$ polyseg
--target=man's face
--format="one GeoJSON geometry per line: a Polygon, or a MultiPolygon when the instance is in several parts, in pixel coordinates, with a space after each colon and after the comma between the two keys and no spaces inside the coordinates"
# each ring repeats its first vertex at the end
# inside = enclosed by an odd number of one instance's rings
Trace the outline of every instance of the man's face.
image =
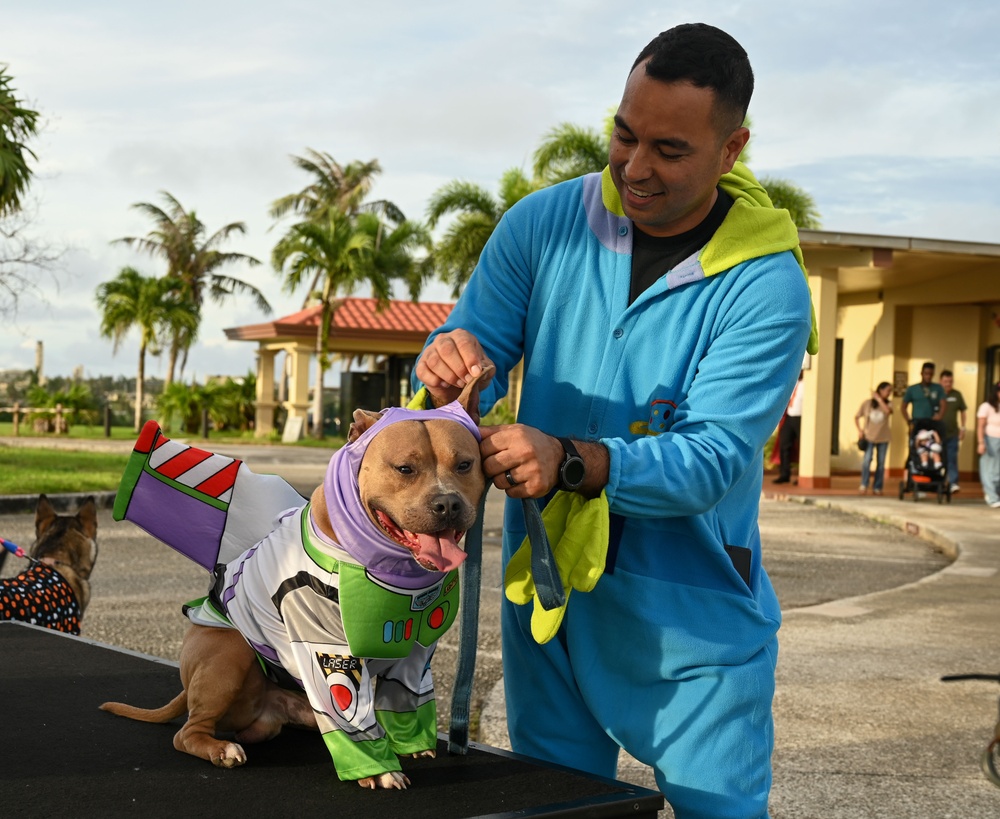
{"type": "Polygon", "coordinates": [[[946,392],[950,392],[952,388],[953,384],[953,376],[941,376],[940,383],[942,387],[946,392]]]}
{"type": "Polygon", "coordinates": [[[717,184],[721,175],[729,172],[749,137],[749,131],[742,127],[725,136],[721,133],[714,114],[715,92],[686,82],[667,83],[648,77],[641,63],[629,76],[615,120],[609,155],[610,171],[625,213],[644,232],[653,236],[674,236],[697,226],[708,214],[715,201],[717,184]]]}
{"type": "Polygon", "coordinates": [[[929,367],[921,369],[921,379],[923,383],[928,384],[932,382],[935,371],[933,367],[929,367]]]}

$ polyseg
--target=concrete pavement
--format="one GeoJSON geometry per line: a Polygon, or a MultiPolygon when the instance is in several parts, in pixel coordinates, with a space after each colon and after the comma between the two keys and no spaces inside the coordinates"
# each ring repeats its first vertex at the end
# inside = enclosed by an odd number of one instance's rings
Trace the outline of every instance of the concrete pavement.
{"type": "MultiPolygon", "coordinates": [[[[766,566],[775,547],[766,522],[774,510],[792,511],[802,522],[799,552],[823,551],[831,568],[858,557],[845,542],[845,514],[876,522],[863,542],[873,555],[908,567],[926,542],[951,558],[896,586],[786,608],[782,629],[775,710],[776,742],[771,815],[777,819],[851,819],[873,817],[983,819],[1000,816],[1000,791],[981,774],[978,757],[993,735],[1000,686],[986,682],[941,683],[942,675],[967,672],[1000,673],[1000,539],[1000,511],[988,509],[970,482],[951,504],[938,504],[934,498],[858,497],[856,476],[846,476],[825,492],[807,492],[766,482],[761,506],[766,566]]],[[[204,573],[156,544],[139,543],[134,527],[102,521],[102,555],[95,573],[95,599],[84,626],[84,636],[168,657],[179,647],[178,602],[201,593],[204,573]],[[134,607],[141,586],[162,595],[161,608],[142,616],[134,607]]],[[[482,743],[507,747],[496,613],[499,599],[499,494],[493,492],[487,522],[482,610],[475,695],[481,710],[477,736],[482,743]]],[[[294,447],[292,459],[300,471],[292,483],[318,482],[324,456],[294,447]]],[[[435,676],[444,701],[449,698],[455,645],[442,643],[435,676]]],[[[250,451],[243,454],[251,468],[282,473],[276,448],[266,448],[258,465],[250,451]]],[[[648,769],[626,759],[619,772],[623,779],[651,785],[648,769]]],[[[0,533],[17,540],[17,517],[3,515],[0,533]]]]}

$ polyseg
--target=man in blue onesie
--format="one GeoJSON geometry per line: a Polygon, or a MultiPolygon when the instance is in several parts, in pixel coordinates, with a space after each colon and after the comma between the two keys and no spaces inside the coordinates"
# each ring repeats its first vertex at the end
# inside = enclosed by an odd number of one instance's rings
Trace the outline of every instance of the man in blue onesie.
{"type": "MultiPolygon", "coordinates": [[[[608,169],[534,193],[510,209],[496,228],[463,295],[445,325],[431,336],[414,373],[436,404],[446,403],[488,361],[498,373],[481,391],[483,413],[507,392],[507,373],[524,357],[524,377],[517,424],[482,428],[484,468],[493,484],[515,498],[569,499],[604,514],[602,533],[596,584],[562,580],[578,590],[554,619],[529,606],[503,602],[503,658],[510,738],[517,752],[612,778],[620,747],[654,768],[658,783],[679,818],[766,816],[773,734],[771,710],[780,616],[778,602],[761,562],[758,509],[762,480],[762,450],[789,399],[806,351],[817,346],[796,228],[737,159],[750,134],[743,124],[754,81],[746,53],[728,34],[707,25],[681,25],[656,37],[635,61],[615,118],[608,169]]],[[[508,563],[526,535],[519,499],[506,505],[503,557],[508,563]]],[[[508,569],[508,597],[522,604],[532,589],[517,557],[508,569]],[[520,577],[520,592],[511,588],[511,572],[520,577]]],[[[593,544],[577,544],[575,555],[594,556],[593,544]]],[[[565,543],[556,543],[556,560],[565,562],[565,543]]]]}

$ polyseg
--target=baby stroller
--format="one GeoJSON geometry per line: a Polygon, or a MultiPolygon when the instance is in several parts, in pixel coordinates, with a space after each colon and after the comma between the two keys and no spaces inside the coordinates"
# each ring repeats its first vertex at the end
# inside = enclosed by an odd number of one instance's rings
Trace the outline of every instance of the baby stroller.
{"type": "Polygon", "coordinates": [[[929,419],[914,419],[913,427],[909,437],[907,462],[904,471],[904,478],[899,485],[899,499],[903,500],[906,493],[911,492],[916,502],[925,494],[936,494],[939,504],[946,500],[951,503],[951,491],[947,476],[944,452],[937,424],[929,419]]]}

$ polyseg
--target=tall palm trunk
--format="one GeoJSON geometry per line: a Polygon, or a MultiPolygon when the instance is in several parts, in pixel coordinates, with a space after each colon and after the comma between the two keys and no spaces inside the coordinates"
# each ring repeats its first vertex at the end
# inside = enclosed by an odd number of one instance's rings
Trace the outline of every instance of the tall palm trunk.
{"type": "Polygon", "coordinates": [[[140,343],[136,390],[136,395],[134,413],[134,431],[138,434],[141,428],[142,422],[142,411],[144,399],[145,356],[146,353],[146,343],[140,343]]]}
{"type": "Polygon", "coordinates": [[[164,385],[166,387],[172,384],[174,380],[174,376],[178,357],[178,343],[175,338],[169,346],[168,361],[168,365],[164,385]]]}
{"type": "Polygon", "coordinates": [[[317,329],[316,358],[317,367],[313,401],[313,436],[318,439],[324,439],[323,406],[323,385],[326,371],[323,344],[323,332],[322,325],[317,329]]]}
{"type": "Polygon", "coordinates": [[[316,438],[322,440],[324,436],[323,410],[323,386],[327,364],[327,350],[329,334],[329,329],[332,323],[332,311],[330,301],[332,286],[331,277],[327,276],[324,281],[321,314],[317,330],[316,349],[317,369],[314,393],[313,413],[314,425],[313,433],[316,438]]]}

